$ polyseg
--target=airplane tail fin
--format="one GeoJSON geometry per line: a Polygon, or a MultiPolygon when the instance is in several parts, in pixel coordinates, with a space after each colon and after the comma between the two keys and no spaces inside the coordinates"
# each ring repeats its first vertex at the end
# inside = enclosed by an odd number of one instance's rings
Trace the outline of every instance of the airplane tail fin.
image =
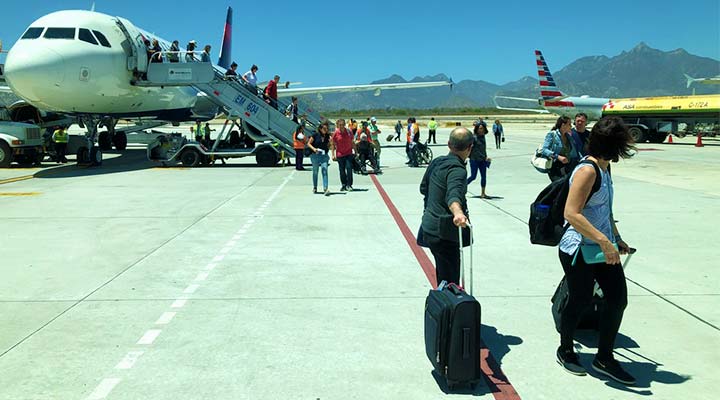
{"type": "Polygon", "coordinates": [[[222,43],[218,65],[223,68],[229,69],[232,62],[231,54],[232,36],[232,8],[228,7],[222,43]]]}
{"type": "Polygon", "coordinates": [[[685,77],[687,81],[687,88],[691,88],[689,87],[694,83],[695,79],[687,74],[684,74],[685,77]]]}
{"type": "Polygon", "coordinates": [[[543,56],[541,51],[535,49],[536,60],[540,89],[540,93],[543,100],[548,100],[560,97],[565,97],[566,95],[558,88],[543,56]]]}

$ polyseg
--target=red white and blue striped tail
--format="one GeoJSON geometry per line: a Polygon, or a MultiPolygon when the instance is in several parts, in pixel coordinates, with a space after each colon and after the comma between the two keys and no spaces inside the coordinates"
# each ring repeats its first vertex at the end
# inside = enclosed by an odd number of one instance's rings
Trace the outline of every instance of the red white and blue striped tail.
{"type": "Polygon", "coordinates": [[[540,89],[540,93],[543,100],[548,100],[560,97],[565,97],[565,94],[561,91],[558,88],[543,56],[541,51],[535,49],[536,60],[540,89]]]}

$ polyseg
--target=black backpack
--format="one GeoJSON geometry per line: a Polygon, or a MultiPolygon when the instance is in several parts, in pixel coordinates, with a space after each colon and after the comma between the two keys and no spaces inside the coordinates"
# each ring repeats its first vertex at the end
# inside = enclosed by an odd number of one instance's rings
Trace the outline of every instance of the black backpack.
{"type": "MultiPolygon", "coordinates": [[[[569,191],[571,173],[550,184],[542,190],[531,205],[529,223],[530,240],[532,244],[536,244],[550,246],[557,246],[568,227],[565,223],[564,215],[564,211],[569,191]]],[[[595,162],[586,159],[580,162],[580,164],[592,164],[596,173],[595,181],[586,203],[593,194],[599,190],[601,183],[601,173],[599,168],[595,162]]]]}

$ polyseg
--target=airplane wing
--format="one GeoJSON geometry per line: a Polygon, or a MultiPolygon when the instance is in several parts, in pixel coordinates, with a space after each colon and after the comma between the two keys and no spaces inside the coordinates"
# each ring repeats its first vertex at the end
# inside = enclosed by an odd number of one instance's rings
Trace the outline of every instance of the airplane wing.
{"type": "Polygon", "coordinates": [[[278,97],[284,97],[313,94],[348,92],[369,91],[374,91],[375,96],[379,96],[382,90],[408,89],[425,88],[452,85],[452,82],[442,81],[433,81],[431,82],[397,83],[381,84],[370,84],[358,85],[336,86],[318,87],[308,88],[278,88],[278,97]]]}

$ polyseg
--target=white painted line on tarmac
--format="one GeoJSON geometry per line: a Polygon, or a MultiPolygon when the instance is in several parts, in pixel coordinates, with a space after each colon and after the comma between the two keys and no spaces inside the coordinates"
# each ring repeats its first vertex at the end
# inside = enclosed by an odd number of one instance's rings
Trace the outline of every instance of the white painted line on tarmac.
{"type": "Polygon", "coordinates": [[[124,370],[131,369],[139,358],[144,352],[142,351],[129,351],[125,356],[115,367],[115,369],[119,369],[124,370]]]}
{"type": "Polygon", "coordinates": [[[211,263],[207,265],[204,269],[210,271],[214,269],[217,265],[218,264],[211,263]]]}
{"type": "Polygon", "coordinates": [[[229,241],[229,242],[225,244],[225,247],[234,247],[236,244],[237,243],[233,240],[229,241]]]}
{"type": "Polygon", "coordinates": [[[187,299],[177,299],[172,303],[171,308],[180,308],[184,307],[187,301],[187,299]]]}
{"type": "Polygon", "coordinates": [[[225,247],[220,250],[220,253],[225,254],[229,253],[232,249],[231,247],[225,247]]]}
{"type": "Polygon", "coordinates": [[[233,236],[232,240],[234,241],[238,241],[242,239],[242,234],[238,234],[238,235],[233,236]]]}
{"type": "Polygon", "coordinates": [[[140,345],[150,345],[155,341],[162,331],[163,330],[157,329],[150,329],[138,340],[137,344],[140,345]]]}
{"type": "Polygon", "coordinates": [[[175,312],[164,312],[155,323],[157,325],[162,325],[167,324],[174,318],[177,313],[175,312]]]}
{"type": "Polygon", "coordinates": [[[196,276],[195,281],[204,281],[208,278],[209,274],[208,272],[201,272],[196,276]]]}
{"type": "Polygon", "coordinates": [[[87,400],[96,400],[105,399],[119,382],[122,380],[118,378],[107,378],[102,381],[88,397],[87,400]]]}
{"type": "Polygon", "coordinates": [[[195,292],[199,287],[199,285],[197,284],[191,284],[182,292],[186,294],[191,294],[195,292]]]}
{"type": "Polygon", "coordinates": [[[223,255],[217,255],[219,256],[215,256],[212,261],[215,262],[219,262],[223,260],[225,256],[223,255]]]}

